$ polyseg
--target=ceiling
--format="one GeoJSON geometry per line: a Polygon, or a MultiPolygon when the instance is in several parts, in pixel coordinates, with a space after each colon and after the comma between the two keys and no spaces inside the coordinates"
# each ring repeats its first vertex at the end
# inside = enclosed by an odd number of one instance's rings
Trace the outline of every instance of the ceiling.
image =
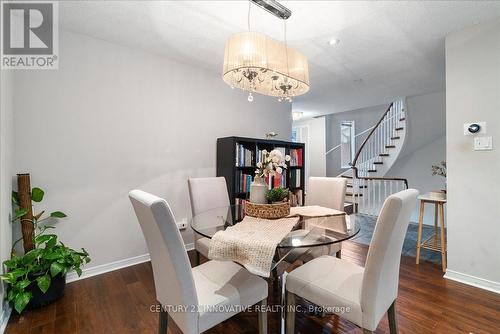
{"type": "MultiPolygon", "coordinates": [[[[292,16],[287,22],[287,36],[290,45],[305,53],[309,60],[311,89],[307,94],[294,99],[293,109],[304,112],[305,117],[355,109],[390,102],[394,97],[415,95],[442,90],[445,86],[444,37],[451,32],[485,21],[500,17],[500,1],[280,1],[292,11],[292,16]],[[327,43],[332,38],[340,38],[340,43],[334,48],[327,43]]],[[[86,34],[94,37],[159,54],[218,73],[222,70],[224,44],[227,38],[234,33],[247,30],[247,18],[249,6],[248,1],[65,1],[60,3],[60,25],[65,29],[86,34]]],[[[283,39],[283,22],[258,7],[252,5],[250,15],[250,29],[265,33],[277,39],[283,39]]],[[[255,98],[272,98],[259,96],[255,98]]]]}

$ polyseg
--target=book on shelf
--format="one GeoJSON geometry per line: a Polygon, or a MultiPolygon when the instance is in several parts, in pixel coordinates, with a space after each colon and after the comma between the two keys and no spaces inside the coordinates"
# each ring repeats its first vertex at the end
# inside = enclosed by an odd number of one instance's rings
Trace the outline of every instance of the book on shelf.
{"type": "Polygon", "coordinates": [[[297,148],[299,149],[290,149],[290,166],[302,167],[302,148],[297,148]]]}
{"type": "Polygon", "coordinates": [[[254,151],[247,149],[244,145],[236,143],[236,158],[235,165],[238,167],[242,167],[253,166],[254,156],[254,151]]]}
{"type": "Polygon", "coordinates": [[[236,170],[236,182],[237,180],[236,188],[237,192],[242,193],[248,193],[250,190],[250,186],[252,182],[253,178],[253,176],[249,174],[247,174],[242,171],[238,170],[237,172],[236,170]]]}
{"type": "Polygon", "coordinates": [[[277,150],[281,152],[283,157],[285,157],[286,153],[286,148],[284,147],[276,147],[275,150],[277,150]]]}
{"type": "Polygon", "coordinates": [[[301,187],[301,170],[299,169],[294,169],[290,170],[290,187],[293,188],[297,188],[301,187]]]}
{"type": "Polygon", "coordinates": [[[238,198],[235,199],[236,211],[235,213],[236,217],[235,216],[237,222],[238,221],[242,220],[245,216],[245,207],[247,200],[238,198]]]}
{"type": "Polygon", "coordinates": [[[302,190],[297,190],[293,191],[290,191],[289,195],[290,205],[293,207],[297,206],[301,206],[303,205],[302,200],[302,190]]]}
{"type": "Polygon", "coordinates": [[[286,188],[286,175],[284,174],[279,175],[281,176],[277,176],[277,175],[273,177],[273,186],[274,188],[281,187],[286,188]]]}
{"type": "Polygon", "coordinates": [[[256,164],[263,161],[263,154],[262,152],[263,150],[259,148],[257,148],[256,155],[256,164]]]}
{"type": "Polygon", "coordinates": [[[280,187],[286,188],[287,187],[286,182],[286,169],[285,172],[279,176],[271,176],[267,175],[264,179],[266,184],[267,184],[269,189],[280,187]]]}

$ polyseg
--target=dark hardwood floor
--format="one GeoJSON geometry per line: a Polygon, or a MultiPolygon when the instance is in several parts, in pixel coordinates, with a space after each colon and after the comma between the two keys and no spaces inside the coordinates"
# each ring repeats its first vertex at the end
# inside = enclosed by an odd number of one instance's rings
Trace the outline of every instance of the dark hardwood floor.
{"type": "MultiPolygon", "coordinates": [[[[157,333],[158,314],[151,312],[150,307],[155,304],[155,296],[151,264],[145,263],[67,284],[65,297],[59,301],[42,309],[26,312],[22,316],[12,315],[6,331],[9,334],[20,333],[24,334],[31,333],[157,333]]],[[[417,267],[412,257],[402,257],[399,296],[397,303],[397,316],[400,333],[488,333],[492,334],[500,333],[500,295],[444,279],[439,265],[424,262],[417,267]]],[[[335,316],[320,317],[302,314],[296,318],[296,333],[362,333],[358,327],[335,316]]],[[[244,312],[211,329],[208,333],[258,333],[256,313],[244,312]]],[[[343,258],[364,265],[367,251],[367,246],[345,241],[342,253],[343,258]]],[[[279,325],[279,313],[271,313],[269,317],[269,333],[278,333],[279,325]]],[[[387,320],[385,316],[375,333],[389,333],[387,320]]],[[[169,321],[169,333],[181,333],[172,321],[169,321]]],[[[276,293],[272,293],[271,301],[276,302],[277,297],[276,293]]],[[[190,251],[190,259],[194,261],[194,254],[190,251]]]]}

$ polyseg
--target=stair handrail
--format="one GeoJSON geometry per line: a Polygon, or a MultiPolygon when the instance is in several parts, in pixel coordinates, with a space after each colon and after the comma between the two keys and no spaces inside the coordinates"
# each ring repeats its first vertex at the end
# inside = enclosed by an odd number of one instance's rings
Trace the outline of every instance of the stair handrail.
{"type": "Polygon", "coordinates": [[[406,189],[410,189],[409,188],[408,180],[406,178],[390,177],[380,177],[362,176],[358,176],[358,168],[354,166],[352,168],[354,172],[353,173],[354,177],[358,179],[365,180],[373,180],[392,181],[399,181],[404,182],[406,189]]]}
{"type": "MultiPolygon", "coordinates": [[[[365,139],[356,153],[354,160],[350,163],[350,164],[352,168],[356,167],[356,164],[363,149],[367,142],[369,141],[373,134],[379,126],[382,123],[386,116],[390,111],[393,106],[394,103],[391,103],[388,108],[376,124],[372,129],[369,134],[365,139]]],[[[357,175],[357,169],[355,169],[356,177],[357,175]]]]}

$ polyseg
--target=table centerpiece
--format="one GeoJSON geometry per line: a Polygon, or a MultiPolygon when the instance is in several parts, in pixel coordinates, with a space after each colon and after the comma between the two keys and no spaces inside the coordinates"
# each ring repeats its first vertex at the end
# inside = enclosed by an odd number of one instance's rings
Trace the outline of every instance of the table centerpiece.
{"type": "Polygon", "coordinates": [[[272,219],[282,218],[288,215],[290,211],[290,205],[288,199],[288,189],[283,187],[278,186],[273,188],[273,180],[280,179],[287,168],[286,162],[290,160],[290,155],[284,155],[279,149],[275,149],[270,152],[266,150],[262,150],[262,161],[258,161],[254,180],[251,185],[250,190],[250,199],[245,206],[245,213],[250,216],[261,218],[272,219]]]}

